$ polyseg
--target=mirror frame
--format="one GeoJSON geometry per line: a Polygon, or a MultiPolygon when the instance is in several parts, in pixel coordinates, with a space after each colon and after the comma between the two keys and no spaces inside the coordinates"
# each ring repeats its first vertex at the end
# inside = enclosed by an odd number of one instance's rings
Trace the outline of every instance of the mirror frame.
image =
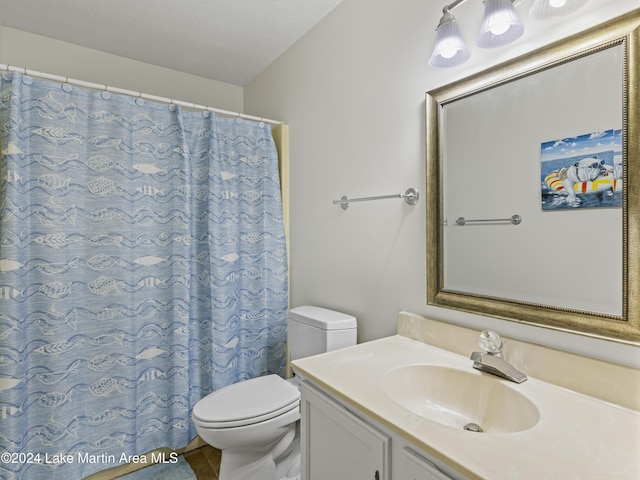
{"type": "Polygon", "coordinates": [[[640,345],[640,123],[640,8],[588,30],[487,70],[426,93],[427,225],[427,304],[453,309],[634,345],[640,345]],[[611,315],[444,289],[444,247],[443,164],[443,106],[455,100],[528,76],[533,75],[596,52],[619,45],[623,47],[623,142],[624,174],[622,234],[623,247],[622,316],[611,315]]]}

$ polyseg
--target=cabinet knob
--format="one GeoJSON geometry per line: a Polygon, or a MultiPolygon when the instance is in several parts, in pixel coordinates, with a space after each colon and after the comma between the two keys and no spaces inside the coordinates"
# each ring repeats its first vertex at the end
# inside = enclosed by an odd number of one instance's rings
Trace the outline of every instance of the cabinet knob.
{"type": "Polygon", "coordinates": [[[380,477],[379,472],[380,471],[376,470],[374,477],[375,480],[380,480],[380,477]]]}

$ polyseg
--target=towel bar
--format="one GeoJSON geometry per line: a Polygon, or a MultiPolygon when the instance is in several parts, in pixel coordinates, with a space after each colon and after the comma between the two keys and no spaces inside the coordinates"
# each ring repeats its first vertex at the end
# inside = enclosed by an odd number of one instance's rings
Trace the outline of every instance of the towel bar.
{"type": "Polygon", "coordinates": [[[457,226],[464,226],[465,224],[474,223],[487,222],[496,223],[507,222],[516,225],[520,224],[522,220],[521,216],[516,214],[509,218],[501,219],[466,219],[463,217],[459,217],[456,221],[457,226]]]}
{"type": "Polygon", "coordinates": [[[376,196],[370,197],[353,198],[349,198],[345,196],[338,200],[333,200],[333,204],[340,204],[343,210],[347,210],[350,202],[356,202],[376,200],[396,198],[403,198],[408,205],[415,205],[418,201],[419,197],[419,193],[416,189],[412,188],[408,188],[404,193],[400,193],[391,195],[376,196]]]}

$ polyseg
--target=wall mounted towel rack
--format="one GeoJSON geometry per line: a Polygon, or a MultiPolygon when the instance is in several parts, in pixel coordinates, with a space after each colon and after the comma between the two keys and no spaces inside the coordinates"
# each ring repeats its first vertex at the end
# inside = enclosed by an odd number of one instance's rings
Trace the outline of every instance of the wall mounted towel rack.
{"type": "Polygon", "coordinates": [[[515,225],[521,224],[522,218],[520,215],[515,214],[509,218],[499,219],[465,219],[464,217],[460,217],[456,219],[456,224],[459,226],[464,226],[465,224],[485,222],[496,223],[501,223],[506,222],[515,225]]]}
{"type": "Polygon", "coordinates": [[[419,197],[419,193],[416,189],[412,188],[408,188],[404,193],[400,193],[391,195],[376,196],[370,197],[353,198],[349,198],[345,196],[338,200],[333,200],[333,204],[339,204],[343,210],[347,210],[349,207],[349,203],[353,202],[357,202],[377,200],[396,198],[400,198],[404,199],[407,204],[411,205],[415,205],[418,201],[419,197]]]}

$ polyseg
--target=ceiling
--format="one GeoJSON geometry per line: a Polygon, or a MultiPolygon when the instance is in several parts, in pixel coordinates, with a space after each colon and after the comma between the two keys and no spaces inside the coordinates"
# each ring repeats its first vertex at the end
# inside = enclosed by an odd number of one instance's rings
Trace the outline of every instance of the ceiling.
{"type": "Polygon", "coordinates": [[[264,69],[338,5],[343,0],[49,0],[0,0],[0,21],[2,25],[64,41],[140,61],[240,86],[245,85],[264,69]]]}

